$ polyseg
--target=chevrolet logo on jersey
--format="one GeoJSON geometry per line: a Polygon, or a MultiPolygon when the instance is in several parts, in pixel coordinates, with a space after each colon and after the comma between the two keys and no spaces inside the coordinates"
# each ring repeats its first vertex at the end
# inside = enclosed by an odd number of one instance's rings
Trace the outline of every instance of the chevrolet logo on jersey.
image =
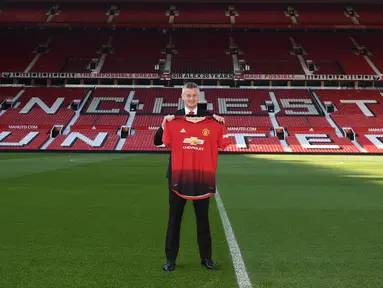
{"type": "Polygon", "coordinates": [[[191,137],[189,138],[185,138],[183,142],[184,143],[186,143],[192,145],[202,145],[204,142],[204,140],[199,139],[196,137],[191,137]]]}

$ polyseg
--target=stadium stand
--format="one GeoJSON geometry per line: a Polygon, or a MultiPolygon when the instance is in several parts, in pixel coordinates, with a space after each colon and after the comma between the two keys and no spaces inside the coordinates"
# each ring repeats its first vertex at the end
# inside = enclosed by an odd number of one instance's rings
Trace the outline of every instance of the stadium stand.
{"type": "Polygon", "coordinates": [[[194,77],[203,87],[201,96],[209,111],[224,116],[232,144],[226,151],[232,152],[269,153],[382,153],[383,105],[379,86],[382,79],[383,63],[379,33],[363,33],[364,29],[382,29],[383,6],[358,5],[260,4],[245,3],[225,4],[152,4],[93,4],[27,5],[5,3],[0,11],[0,37],[4,40],[0,46],[0,149],[163,151],[167,148],[153,146],[152,139],[164,116],[183,106],[178,85],[194,77]],[[372,89],[362,89],[365,78],[374,81],[372,89]],[[341,33],[332,31],[338,29],[346,30],[341,33]]]}
{"type": "MultiPolygon", "coordinates": [[[[381,96],[378,92],[361,90],[296,90],[238,89],[202,89],[210,110],[224,116],[233,145],[226,151],[249,152],[284,152],[287,147],[293,152],[357,153],[361,152],[351,139],[347,138],[345,134],[336,134],[336,129],[383,128],[381,96]],[[274,97],[280,108],[273,123],[273,113],[269,114],[263,106],[266,101],[272,101],[274,97]],[[329,115],[337,125],[333,127],[321,107],[330,100],[337,110],[329,115]],[[286,130],[285,137],[287,146],[283,144],[284,139],[280,139],[275,132],[280,126],[286,130]],[[355,104],[361,98],[363,103],[374,102],[373,107],[355,104]],[[320,103],[315,107],[311,92],[319,97],[320,103]],[[291,100],[303,104],[291,104],[291,100]],[[342,103],[352,99],[352,103],[342,103]]],[[[121,150],[134,151],[163,151],[167,149],[155,147],[150,140],[159,126],[164,115],[180,107],[179,97],[180,89],[174,88],[97,89],[89,90],[82,88],[45,88],[26,88],[16,101],[14,107],[5,110],[0,118],[2,133],[9,133],[1,141],[1,149],[14,148],[5,146],[7,142],[19,141],[30,132],[27,125],[33,126],[39,135],[36,139],[32,138],[25,149],[38,149],[49,140],[49,131],[55,125],[63,125],[63,133],[50,141],[45,150],[77,149],[84,150],[114,150],[121,139],[119,133],[120,127],[129,125],[130,134],[122,143],[121,150]],[[83,106],[75,122],[68,126],[69,122],[75,118],[75,111],[69,108],[75,99],[80,100],[83,106]],[[134,112],[125,111],[129,105],[136,104],[138,109],[134,112]],[[42,131],[39,127],[50,127],[42,131]]],[[[383,151],[379,134],[367,131],[356,135],[356,140],[366,151],[375,153],[383,151]]],[[[17,88],[2,88],[2,95],[11,95],[20,94],[17,88]]]]}

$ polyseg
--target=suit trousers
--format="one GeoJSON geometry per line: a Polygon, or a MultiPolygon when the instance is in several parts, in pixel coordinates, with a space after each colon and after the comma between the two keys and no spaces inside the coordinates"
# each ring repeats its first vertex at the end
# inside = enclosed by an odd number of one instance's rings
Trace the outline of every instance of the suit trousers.
{"type": "MultiPolygon", "coordinates": [[[[180,239],[181,222],[185,205],[187,200],[179,196],[170,189],[170,179],[169,182],[169,214],[167,232],[166,236],[165,251],[167,259],[175,261],[178,255],[180,239]]],[[[197,228],[197,235],[200,257],[202,259],[211,258],[212,254],[212,244],[208,213],[209,215],[209,198],[204,198],[206,199],[193,200],[194,212],[195,212],[197,228]]]]}

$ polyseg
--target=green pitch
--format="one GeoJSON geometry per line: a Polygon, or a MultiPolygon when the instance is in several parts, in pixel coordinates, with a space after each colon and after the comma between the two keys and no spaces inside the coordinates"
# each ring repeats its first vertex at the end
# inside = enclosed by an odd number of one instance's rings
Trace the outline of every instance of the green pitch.
{"type": "MultiPolygon", "coordinates": [[[[164,260],[164,243],[166,230],[168,197],[165,175],[168,155],[49,153],[0,153],[0,287],[12,288],[79,287],[237,287],[237,280],[217,205],[213,198],[210,214],[213,243],[213,258],[218,267],[217,271],[206,271],[199,262],[194,213],[191,203],[187,204],[182,225],[180,253],[175,271],[167,274],[161,270],[164,260]]],[[[383,158],[378,156],[221,155],[217,177],[220,194],[239,246],[253,287],[379,287],[383,286],[383,158]]]]}

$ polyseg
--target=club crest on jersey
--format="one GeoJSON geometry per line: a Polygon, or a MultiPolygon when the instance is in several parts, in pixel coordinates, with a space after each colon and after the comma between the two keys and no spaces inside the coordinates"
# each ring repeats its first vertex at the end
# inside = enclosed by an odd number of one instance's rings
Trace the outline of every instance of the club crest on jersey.
{"type": "Polygon", "coordinates": [[[202,130],[202,135],[204,136],[208,136],[210,134],[210,130],[206,128],[202,130]]]}
{"type": "Polygon", "coordinates": [[[204,140],[199,139],[196,137],[191,137],[189,138],[185,138],[183,142],[184,143],[186,143],[192,145],[202,145],[204,142],[204,140]]]}

